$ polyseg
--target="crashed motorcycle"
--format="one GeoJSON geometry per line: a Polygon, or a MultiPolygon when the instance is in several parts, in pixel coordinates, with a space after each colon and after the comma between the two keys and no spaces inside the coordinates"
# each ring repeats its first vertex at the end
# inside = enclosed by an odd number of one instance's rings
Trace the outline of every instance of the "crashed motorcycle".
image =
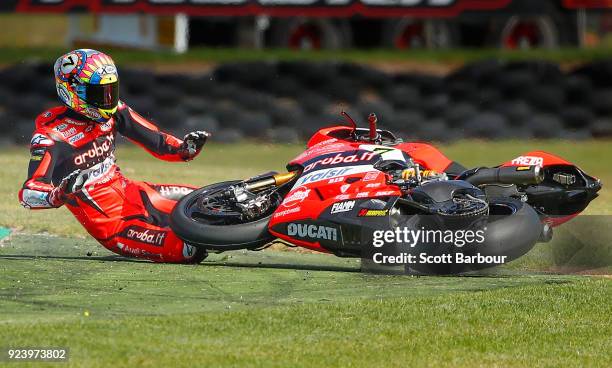
{"type": "MultiPolygon", "coordinates": [[[[286,173],[269,173],[245,180],[230,181],[209,185],[194,191],[181,199],[171,213],[170,226],[177,235],[190,244],[219,252],[239,249],[260,250],[276,240],[317,251],[331,253],[343,257],[359,257],[368,261],[377,249],[372,246],[374,237],[382,231],[392,232],[398,229],[446,231],[481,230],[483,237],[458,247],[440,239],[426,247],[417,241],[409,246],[395,244],[391,252],[424,253],[435,256],[461,251],[463,255],[494,256],[504,255],[505,263],[524,255],[538,242],[551,240],[553,227],[561,225],[580,213],[596,197],[601,185],[600,181],[562,158],[540,151],[529,152],[493,168],[481,167],[468,169],[448,158],[432,145],[418,142],[404,142],[389,131],[377,128],[376,114],[368,116],[369,128],[360,128],[348,114],[342,113],[347,124],[321,129],[312,136],[305,151],[288,164],[286,173]]],[[[410,268],[419,272],[435,274],[453,274],[495,266],[495,262],[451,263],[413,263],[410,268]]]]}

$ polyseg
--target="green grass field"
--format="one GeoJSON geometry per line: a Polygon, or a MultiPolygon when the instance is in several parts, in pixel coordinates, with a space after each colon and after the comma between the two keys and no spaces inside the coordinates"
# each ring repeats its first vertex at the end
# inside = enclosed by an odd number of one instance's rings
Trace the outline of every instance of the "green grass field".
{"type": "MultiPolygon", "coordinates": [[[[480,274],[458,277],[425,277],[370,275],[359,272],[359,261],[290,251],[238,252],[211,255],[202,265],[194,266],[153,264],[114,256],[89,238],[65,209],[27,212],[16,203],[17,190],[26,176],[27,148],[5,148],[0,156],[0,226],[13,228],[13,235],[2,242],[0,254],[0,346],[69,346],[70,366],[96,367],[173,366],[279,366],[360,366],[484,366],[488,367],[581,366],[608,367],[612,358],[612,279],[612,248],[605,216],[612,213],[612,193],[605,187],[586,213],[583,231],[599,240],[584,245],[582,235],[554,250],[550,244],[539,245],[526,256],[503,267],[480,274]],[[580,273],[551,273],[558,266],[569,266],[580,273]]],[[[127,176],[141,180],[202,184],[228,179],[242,178],[269,170],[283,170],[284,164],[304,148],[296,145],[287,146],[246,143],[242,145],[209,145],[202,157],[189,164],[161,163],[133,147],[119,147],[118,162],[127,176]]],[[[612,142],[514,141],[500,143],[469,141],[443,146],[444,153],[466,165],[494,165],[534,148],[558,153],[607,183],[612,182],[612,172],[606,158],[612,155],[612,142]]]]}

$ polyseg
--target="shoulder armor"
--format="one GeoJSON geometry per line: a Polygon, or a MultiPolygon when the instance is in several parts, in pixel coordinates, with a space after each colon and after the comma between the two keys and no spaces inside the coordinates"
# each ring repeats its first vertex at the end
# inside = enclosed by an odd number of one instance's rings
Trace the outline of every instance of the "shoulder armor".
{"type": "Polygon", "coordinates": [[[47,134],[40,132],[35,132],[31,140],[30,145],[31,151],[32,149],[43,148],[48,147],[54,145],[55,143],[47,134]]]}

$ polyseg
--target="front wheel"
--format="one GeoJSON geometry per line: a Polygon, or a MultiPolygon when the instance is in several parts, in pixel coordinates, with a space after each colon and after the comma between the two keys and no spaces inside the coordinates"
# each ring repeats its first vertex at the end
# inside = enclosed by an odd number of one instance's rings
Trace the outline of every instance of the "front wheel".
{"type": "Polygon", "coordinates": [[[242,249],[253,249],[258,248],[272,241],[275,237],[268,232],[268,225],[275,208],[280,202],[280,198],[272,198],[275,202],[266,213],[259,217],[247,220],[240,216],[230,201],[224,201],[222,196],[231,186],[240,183],[240,181],[228,181],[207,186],[194,191],[184,197],[178,202],[170,216],[170,227],[180,238],[192,245],[212,250],[222,251],[242,249]]]}

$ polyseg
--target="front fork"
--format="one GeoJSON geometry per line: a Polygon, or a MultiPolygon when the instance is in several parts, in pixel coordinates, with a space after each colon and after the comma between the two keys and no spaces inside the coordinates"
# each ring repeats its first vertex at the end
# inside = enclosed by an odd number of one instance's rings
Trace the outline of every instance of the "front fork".
{"type": "Polygon", "coordinates": [[[285,173],[270,175],[271,176],[260,177],[251,181],[246,181],[244,189],[250,192],[254,193],[274,186],[278,187],[291,181],[298,175],[298,171],[293,171],[285,173]]]}

